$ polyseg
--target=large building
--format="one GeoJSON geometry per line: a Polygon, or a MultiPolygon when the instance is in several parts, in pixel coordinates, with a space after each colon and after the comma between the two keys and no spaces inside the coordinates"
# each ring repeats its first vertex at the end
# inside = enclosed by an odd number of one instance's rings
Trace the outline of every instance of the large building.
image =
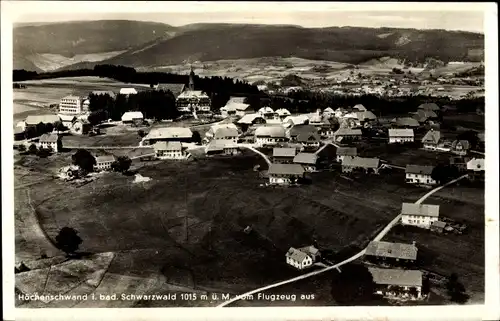
{"type": "Polygon", "coordinates": [[[59,135],[50,133],[52,134],[42,134],[39,140],[41,148],[46,149],[50,149],[54,152],[58,152],[60,150],[61,146],[61,141],[59,135]]]}
{"type": "Polygon", "coordinates": [[[273,126],[261,126],[255,129],[255,142],[258,146],[273,145],[278,143],[282,143],[287,141],[285,130],[281,125],[277,125],[273,126]]]}
{"type": "Polygon", "coordinates": [[[162,160],[167,159],[178,159],[176,160],[187,159],[188,155],[180,142],[176,141],[167,141],[169,142],[162,141],[158,141],[153,146],[155,153],[155,157],[162,160]]]}
{"type": "Polygon", "coordinates": [[[83,111],[83,99],[79,96],[65,96],[67,97],[63,97],[60,101],[59,108],[59,112],[62,114],[68,114],[77,115],[82,113],[83,111]]]}
{"type": "Polygon", "coordinates": [[[115,155],[101,155],[103,156],[99,156],[95,157],[96,162],[95,167],[94,165],[95,170],[102,171],[110,170],[112,165],[115,161],[117,159],[113,156],[115,155]]]}
{"type": "Polygon", "coordinates": [[[211,109],[211,101],[208,95],[200,90],[195,90],[194,81],[194,72],[192,68],[189,77],[189,84],[187,89],[180,93],[176,100],[176,106],[179,112],[184,113],[209,113],[211,109]]]}
{"type": "Polygon", "coordinates": [[[368,262],[377,263],[386,263],[398,265],[405,265],[415,263],[417,259],[417,247],[413,244],[395,243],[380,241],[371,241],[366,249],[365,256],[368,262]]]}
{"type": "Polygon", "coordinates": [[[152,145],[159,141],[166,141],[191,142],[193,133],[189,128],[181,127],[162,127],[158,128],[154,128],[141,140],[140,145],[145,146],[152,145]]]}
{"type": "Polygon", "coordinates": [[[387,297],[394,297],[417,300],[422,298],[422,283],[423,275],[421,271],[415,270],[386,269],[376,268],[371,268],[370,266],[369,270],[372,275],[376,288],[375,293],[387,297]]]}
{"type": "Polygon", "coordinates": [[[414,133],[413,129],[390,129],[388,130],[389,136],[389,143],[401,143],[414,142],[414,133]]]}
{"type": "Polygon", "coordinates": [[[271,164],[268,171],[269,179],[270,184],[275,185],[275,184],[280,185],[285,185],[294,184],[298,183],[300,179],[304,178],[305,170],[301,165],[297,164],[271,164]]]}
{"type": "Polygon", "coordinates": [[[405,169],[406,177],[406,183],[424,185],[434,185],[438,183],[432,177],[432,173],[434,169],[434,166],[424,165],[414,165],[408,164],[405,169]]]}

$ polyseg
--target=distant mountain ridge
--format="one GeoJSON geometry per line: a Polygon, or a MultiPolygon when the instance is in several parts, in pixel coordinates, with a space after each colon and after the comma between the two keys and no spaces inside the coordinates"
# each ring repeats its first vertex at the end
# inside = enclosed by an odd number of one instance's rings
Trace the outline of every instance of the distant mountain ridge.
{"type": "Polygon", "coordinates": [[[76,55],[111,52],[122,52],[121,54],[99,61],[83,61],[61,69],[90,68],[97,64],[113,64],[133,67],[150,68],[171,64],[181,64],[190,61],[212,61],[224,59],[244,59],[266,57],[296,57],[314,60],[323,60],[357,64],[379,57],[390,57],[409,62],[424,62],[428,57],[443,61],[480,61],[484,59],[484,35],[470,32],[438,30],[426,30],[391,28],[334,27],[318,28],[309,28],[292,25],[264,25],[211,23],[199,23],[176,27],[165,24],[137,21],[111,21],[76,22],[16,27],[14,31],[14,68],[19,69],[30,69],[35,62],[29,59],[35,54],[58,54],[70,58],[76,55]]]}

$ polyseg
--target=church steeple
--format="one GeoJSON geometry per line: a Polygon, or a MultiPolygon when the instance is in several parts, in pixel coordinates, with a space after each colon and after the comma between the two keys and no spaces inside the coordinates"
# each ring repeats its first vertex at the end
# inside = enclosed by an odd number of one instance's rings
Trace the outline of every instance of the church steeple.
{"type": "Polygon", "coordinates": [[[191,70],[189,76],[189,90],[193,91],[194,89],[194,75],[195,75],[191,64],[191,70]]]}

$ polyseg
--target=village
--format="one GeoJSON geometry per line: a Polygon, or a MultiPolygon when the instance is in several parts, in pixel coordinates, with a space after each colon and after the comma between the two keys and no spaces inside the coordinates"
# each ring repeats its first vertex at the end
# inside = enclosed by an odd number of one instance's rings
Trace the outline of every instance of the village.
{"type": "MultiPolygon", "coordinates": [[[[73,161],[60,168],[59,177],[67,182],[80,184],[91,181],[93,176],[112,171],[127,173],[137,164],[141,166],[160,161],[190,162],[199,157],[225,159],[238,156],[245,151],[255,153],[265,161],[267,168],[256,164],[255,169],[261,180],[259,187],[264,189],[295,188],[314,184],[315,174],[336,172],[346,180],[361,179],[369,174],[382,176],[391,171],[404,171],[404,183],[427,191],[454,180],[465,178],[475,185],[484,183],[485,172],[484,153],[484,132],[467,132],[460,137],[449,130],[440,130],[440,119],[444,110],[433,102],[424,103],[406,117],[385,118],[377,117],[369,108],[360,104],[333,109],[329,108],[306,114],[293,114],[285,108],[274,110],[267,106],[254,111],[243,97],[232,97],[218,113],[212,112],[210,97],[196,88],[192,70],[188,85],[182,87],[176,95],[176,107],[183,116],[176,120],[157,122],[147,118],[139,111],[128,111],[123,114],[120,121],[105,120],[96,122],[89,119],[89,97],[63,96],[57,106],[57,114],[33,115],[18,123],[14,131],[14,147],[19,154],[37,155],[40,159],[59,154],[74,154],[73,161]],[[425,163],[415,161],[403,164],[393,164],[382,155],[382,149],[403,147],[417,152],[434,153],[447,162],[425,163]],[[140,141],[127,140],[123,144],[99,143],[110,134],[119,137],[120,133],[135,134],[140,141]],[[134,155],[115,156],[110,150],[134,150],[134,155]],[[364,148],[371,142],[379,147],[380,153],[364,148]]],[[[402,301],[426,300],[430,290],[425,285],[428,272],[418,269],[418,245],[377,240],[369,242],[362,258],[363,263],[368,266],[377,287],[376,293],[391,300],[402,301]]],[[[425,204],[401,202],[399,217],[395,225],[429,230],[433,233],[462,233],[467,228],[447,218],[447,213],[440,213],[440,204],[430,203],[425,204]]],[[[283,259],[291,268],[302,271],[335,265],[323,253],[323,248],[315,244],[290,244],[289,250],[283,254],[283,259]]],[[[117,93],[110,91],[93,91],[88,95],[106,95],[114,99],[119,95],[127,97],[137,94],[137,90],[131,87],[122,89],[117,93]]],[[[136,180],[146,183],[149,179],[136,172],[136,180]]],[[[171,87],[160,84],[149,90],[158,90],[171,87]]],[[[250,233],[254,227],[248,225],[243,231],[250,233]]]]}

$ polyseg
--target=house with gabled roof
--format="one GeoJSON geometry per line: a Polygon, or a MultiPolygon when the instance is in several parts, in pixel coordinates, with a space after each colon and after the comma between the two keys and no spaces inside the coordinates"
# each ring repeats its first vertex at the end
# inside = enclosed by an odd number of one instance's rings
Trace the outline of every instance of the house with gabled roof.
{"type": "Polygon", "coordinates": [[[256,128],[255,133],[255,143],[259,146],[274,145],[285,142],[289,139],[287,139],[284,127],[280,125],[270,125],[266,126],[260,126],[256,128]]]}
{"type": "Polygon", "coordinates": [[[336,156],[337,162],[342,162],[343,158],[347,156],[348,157],[353,157],[357,156],[357,148],[355,147],[338,147],[336,150],[336,156]]]}
{"type": "Polygon", "coordinates": [[[48,149],[53,150],[51,151],[58,153],[61,148],[61,140],[59,135],[52,133],[41,134],[39,141],[40,145],[41,148],[48,149]]]}
{"type": "Polygon", "coordinates": [[[392,265],[400,265],[405,266],[416,262],[417,258],[417,247],[413,244],[396,243],[381,241],[373,241],[368,244],[366,249],[365,256],[366,260],[372,263],[388,263],[392,265]]]}
{"type": "Polygon", "coordinates": [[[467,154],[470,149],[470,145],[469,141],[465,140],[456,140],[452,142],[451,147],[451,152],[457,155],[467,155],[467,154]]]}
{"type": "Polygon", "coordinates": [[[362,133],[361,129],[343,128],[339,128],[334,134],[334,141],[341,143],[351,141],[356,141],[361,139],[362,137],[362,133]]]}
{"type": "Polygon", "coordinates": [[[436,150],[441,139],[441,132],[433,129],[430,129],[424,136],[422,139],[422,143],[424,148],[432,150],[436,150]]]}
{"type": "Polygon", "coordinates": [[[179,160],[186,159],[188,155],[183,147],[181,142],[177,141],[157,141],[153,146],[156,158],[164,160],[167,159],[175,159],[179,160]]]}
{"type": "Polygon", "coordinates": [[[472,158],[460,156],[453,156],[449,158],[449,165],[456,168],[457,169],[459,173],[463,173],[467,172],[467,164],[470,160],[472,158]]]}
{"type": "Polygon", "coordinates": [[[285,256],[286,258],[286,263],[300,270],[305,269],[313,265],[313,264],[319,256],[319,250],[312,246],[297,249],[292,247],[288,250],[285,256]]]}
{"type": "Polygon", "coordinates": [[[226,155],[236,155],[240,153],[239,146],[232,140],[213,140],[206,146],[205,151],[206,155],[215,155],[219,154],[226,155]]]}
{"type": "Polygon", "coordinates": [[[350,173],[354,171],[362,171],[365,173],[370,173],[377,174],[380,166],[380,160],[377,158],[366,158],[357,156],[351,157],[346,156],[342,160],[342,173],[350,173]]]}
{"type": "Polygon", "coordinates": [[[278,164],[289,164],[293,163],[294,157],[295,157],[297,153],[297,149],[296,148],[284,147],[275,147],[273,149],[272,162],[278,164]]]}
{"type": "Polygon", "coordinates": [[[372,275],[376,288],[375,293],[385,297],[415,300],[419,300],[423,298],[422,291],[423,279],[423,275],[421,271],[416,270],[388,269],[369,267],[369,270],[372,275]]]}
{"type": "Polygon", "coordinates": [[[414,133],[413,129],[390,129],[388,130],[389,138],[389,144],[396,143],[403,143],[414,142],[414,133]]]}
{"type": "Polygon", "coordinates": [[[314,153],[299,153],[294,157],[293,162],[294,164],[298,164],[303,166],[304,170],[307,172],[312,172],[316,171],[318,159],[317,155],[314,153]]]}
{"type": "Polygon", "coordinates": [[[297,164],[271,164],[268,171],[269,181],[270,185],[283,185],[298,184],[299,180],[304,178],[305,174],[305,170],[301,165],[297,164]]]}
{"type": "Polygon", "coordinates": [[[438,183],[432,177],[432,173],[434,169],[434,166],[426,165],[418,165],[408,164],[405,169],[406,179],[406,183],[422,185],[435,185],[438,183]]]}
{"type": "Polygon", "coordinates": [[[430,228],[431,224],[439,219],[439,205],[424,204],[408,203],[403,203],[401,213],[401,223],[404,225],[410,225],[428,229],[430,228]]]}
{"type": "Polygon", "coordinates": [[[95,157],[96,163],[94,166],[94,169],[99,171],[103,171],[110,170],[112,165],[116,160],[115,156],[113,155],[103,155],[95,157]]]}
{"type": "Polygon", "coordinates": [[[485,164],[484,159],[474,158],[470,160],[469,160],[467,164],[467,168],[468,176],[469,180],[474,181],[484,181],[485,177],[485,164]]]}
{"type": "Polygon", "coordinates": [[[191,142],[193,134],[190,128],[184,127],[158,127],[156,128],[152,128],[148,134],[141,140],[140,144],[141,146],[146,145],[152,145],[159,141],[172,141],[187,142],[191,142]]]}

